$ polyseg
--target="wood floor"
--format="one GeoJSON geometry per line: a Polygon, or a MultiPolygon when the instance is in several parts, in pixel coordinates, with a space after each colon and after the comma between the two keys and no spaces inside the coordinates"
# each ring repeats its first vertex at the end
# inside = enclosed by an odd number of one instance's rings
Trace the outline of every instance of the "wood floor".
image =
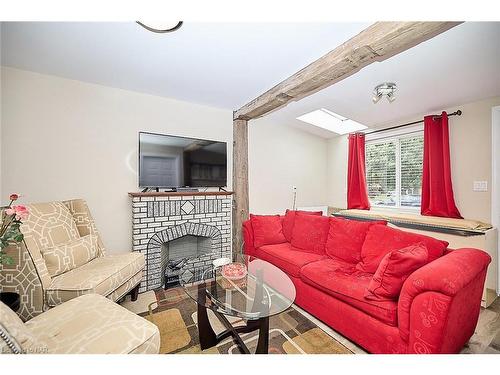
{"type": "Polygon", "coordinates": [[[489,308],[481,310],[479,320],[474,334],[461,352],[465,354],[500,354],[500,298],[497,299],[489,308]]]}

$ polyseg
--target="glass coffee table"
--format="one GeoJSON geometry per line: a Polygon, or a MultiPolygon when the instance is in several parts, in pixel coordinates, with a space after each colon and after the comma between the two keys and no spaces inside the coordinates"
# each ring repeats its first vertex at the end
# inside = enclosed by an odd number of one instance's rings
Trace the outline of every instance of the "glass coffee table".
{"type": "Polygon", "coordinates": [[[197,302],[197,317],[200,346],[202,350],[212,347],[228,337],[232,337],[242,353],[251,353],[239,335],[258,330],[259,336],[256,353],[267,353],[269,341],[269,317],[281,313],[290,307],[295,299],[296,293],[294,285],[288,276],[278,268],[267,262],[257,258],[243,255],[236,259],[238,272],[230,272],[235,267],[223,267],[189,265],[184,268],[180,275],[180,283],[188,295],[197,302]],[[209,321],[207,310],[210,309],[225,327],[224,331],[216,335],[209,321]],[[239,317],[246,321],[246,325],[234,327],[225,316],[239,317]]]}

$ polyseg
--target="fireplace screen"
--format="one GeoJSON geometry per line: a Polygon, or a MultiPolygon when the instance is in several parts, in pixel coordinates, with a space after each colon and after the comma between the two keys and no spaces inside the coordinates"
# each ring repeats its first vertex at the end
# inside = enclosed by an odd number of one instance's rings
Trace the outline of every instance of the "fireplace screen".
{"type": "Polygon", "coordinates": [[[192,235],[187,235],[165,243],[162,252],[162,266],[164,278],[164,288],[167,289],[179,285],[179,276],[183,268],[189,264],[195,264],[202,261],[204,257],[213,255],[212,238],[192,235]]]}

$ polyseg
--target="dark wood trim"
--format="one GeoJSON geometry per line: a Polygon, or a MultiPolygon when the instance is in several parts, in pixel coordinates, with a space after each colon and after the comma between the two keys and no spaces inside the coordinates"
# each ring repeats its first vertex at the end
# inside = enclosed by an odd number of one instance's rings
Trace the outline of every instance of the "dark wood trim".
{"type": "Polygon", "coordinates": [[[227,195],[231,195],[234,193],[230,191],[211,192],[213,191],[209,192],[143,192],[145,193],[139,192],[130,192],[127,194],[131,197],[159,197],[166,196],[164,197],[175,196],[206,196],[227,195]]]}

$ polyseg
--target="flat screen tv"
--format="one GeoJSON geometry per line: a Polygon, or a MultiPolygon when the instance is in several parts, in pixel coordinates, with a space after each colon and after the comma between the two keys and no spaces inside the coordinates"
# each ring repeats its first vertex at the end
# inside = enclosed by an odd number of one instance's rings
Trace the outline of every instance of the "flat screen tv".
{"type": "Polygon", "coordinates": [[[224,142],[167,135],[139,132],[139,188],[175,188],[190,187],[194,188],[213,187],[227,187],[227,144],[224,142]]]}

